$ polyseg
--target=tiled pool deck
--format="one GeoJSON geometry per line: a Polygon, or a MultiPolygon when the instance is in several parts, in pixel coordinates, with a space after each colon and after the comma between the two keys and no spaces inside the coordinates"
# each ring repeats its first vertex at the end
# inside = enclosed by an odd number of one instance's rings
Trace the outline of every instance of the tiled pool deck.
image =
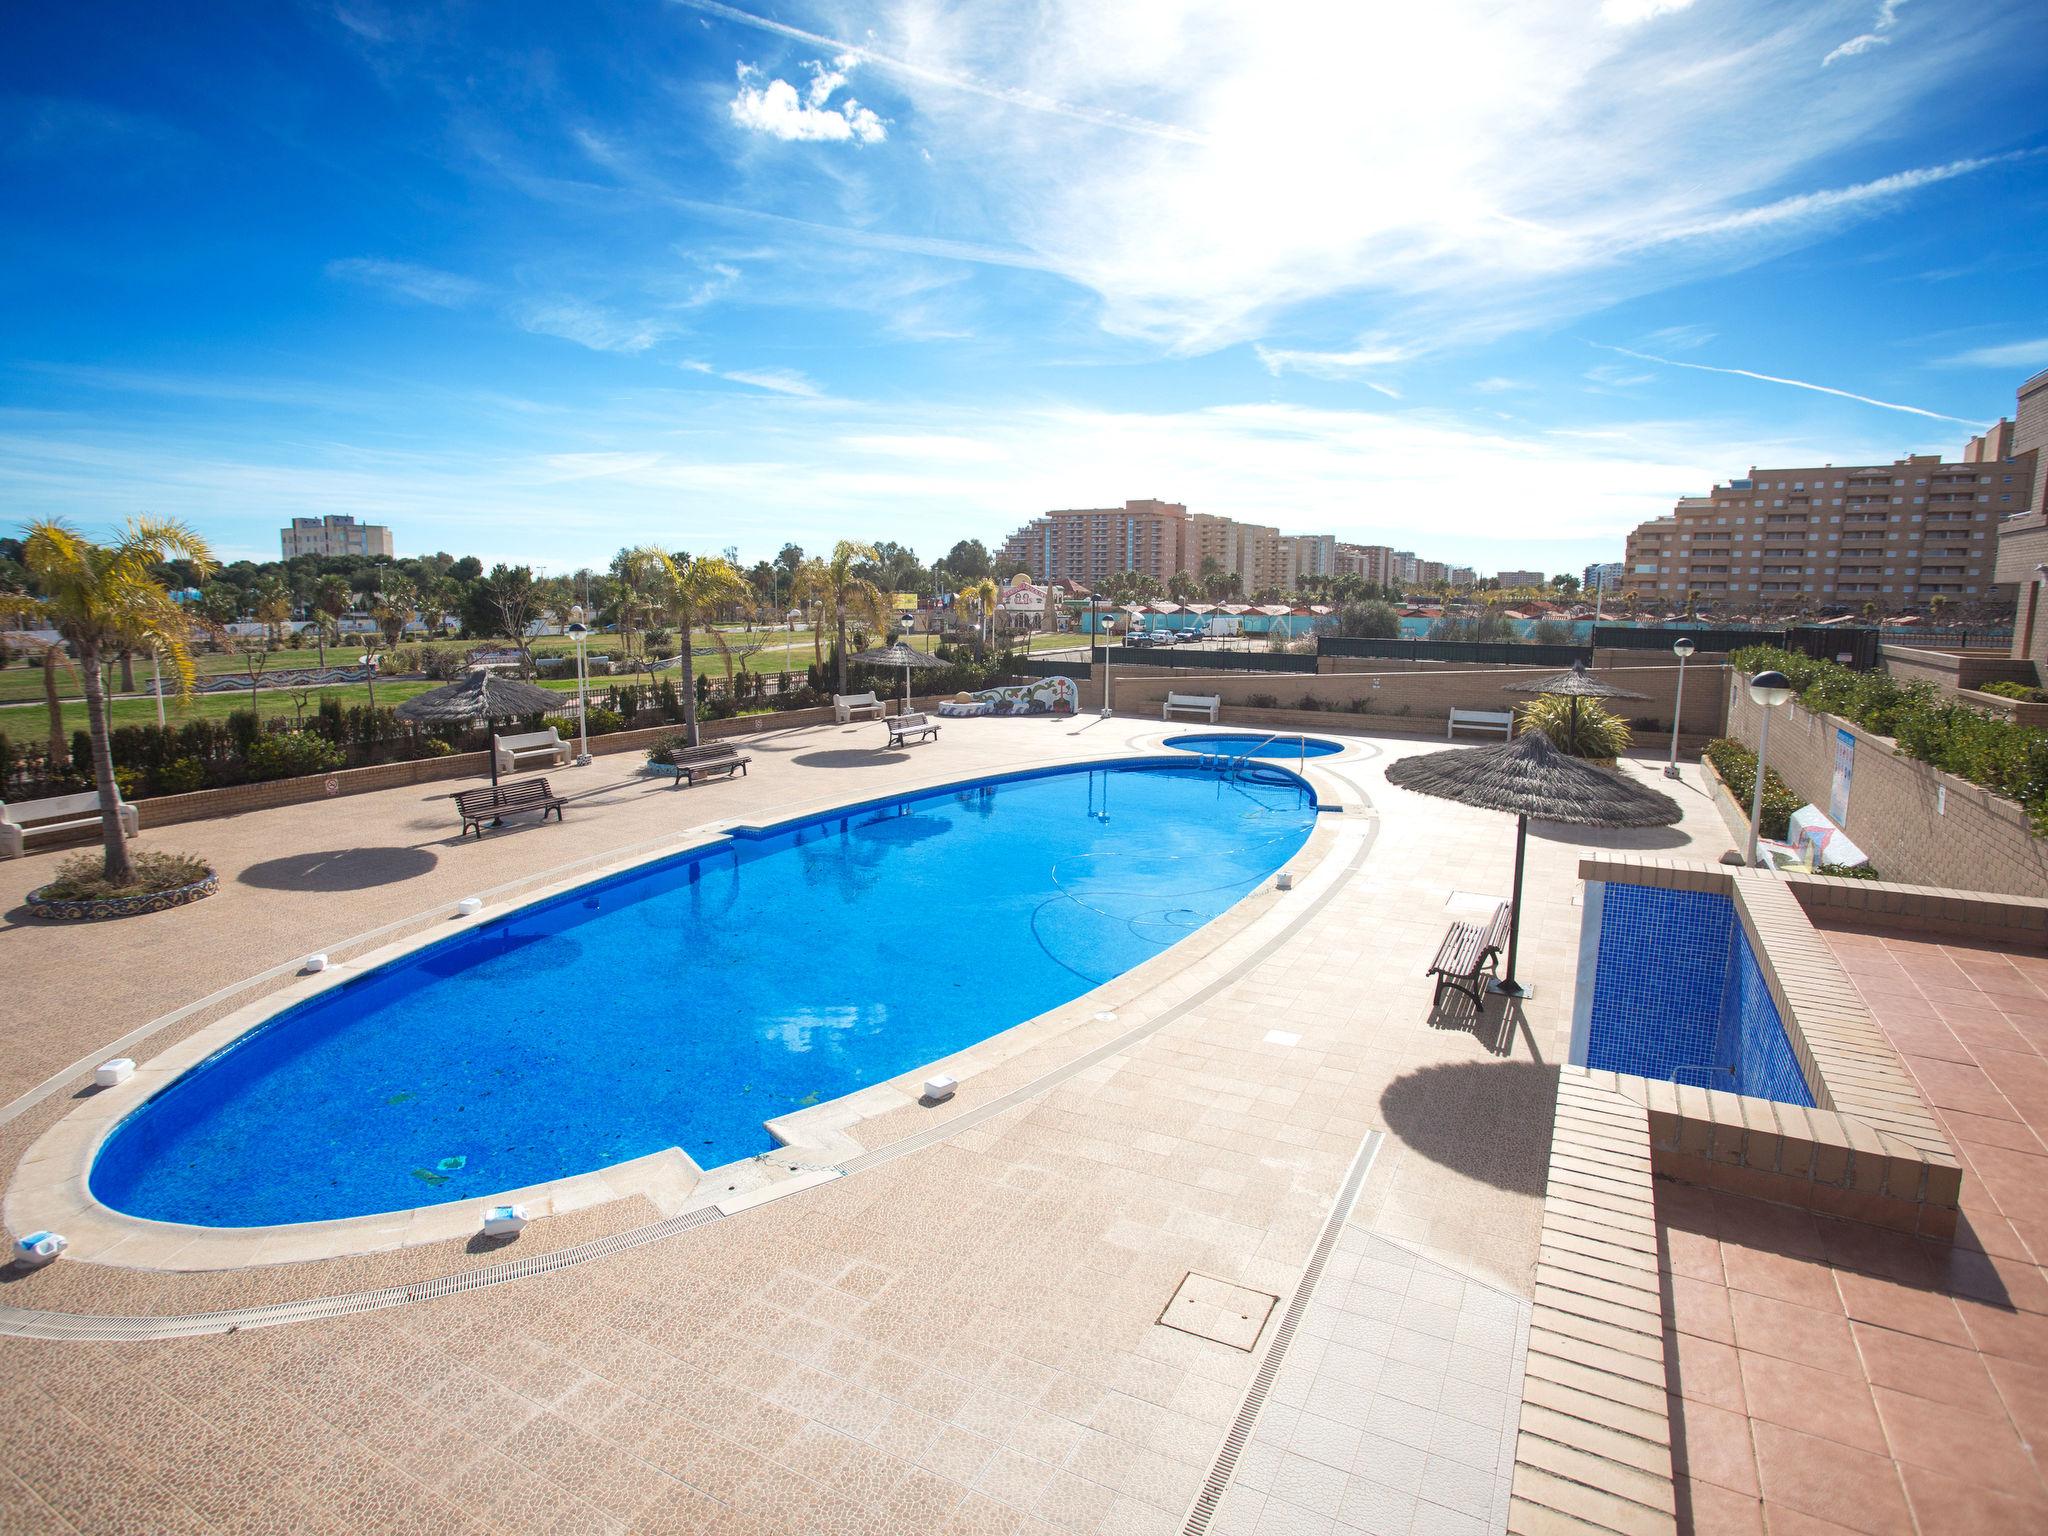
{"type": "Polygon", "coordinates": [[[2048,1530],[2048,1490],[2040,1458],[2048,1449],[2048,1171],[2048,958],[1905,935],[1823,929],[1842,966],[1932,1105],[1965,1167],[1961,1222],[1954,1246],[1660,1181],[1656,1199],[1675,1459],[1681,1474],[1680,1514],[1701,1532],[2021,1533],[2048,1530]]]}
{"type": "MultiPolygon", "coordinates": [[[[1506,894],[1514,842],[1509,820],[1390,789],[1384,762],[1438,743],[1348,737],[1365,748],[1322,762],[1374,806],[1341,887],[1211,993],[1178,979],[964,1082],[957,1109],[970,1110],[1157,1016],[1157,1030],[980,1123],[881,1165],[711,1225],[566,1270],[359,1316],[157,1343],[0,1340],[0,1531],[1179,1531],[1236,1424],[1251,1435],[1212,1528],[1267,1533],[1499,1531],[1524,1358],[1568,1421],[1572,1339],[1545,1331],[1538,1258],[1564,1252],[1567,1276],[1610,1263],[1544,1215],[1546,1177],[1583,1178],[1550,1140],[1575,985],[1580,857],[1604,848],[1712,861],[1727,843],[1713,806],[1688,783],[1682,827],[1646,834],[1531,831],[1522,971],[1539,991],[1517,1019],[1435,1017],[1422,970],[1452,910],[1506,894]],[[1242,1411],[1276,1321],[1251,1352],[1158,1321],[1188,1271],[1305,1305],[1259,1416],[1242,1411]],[[1312,1293],[1303,1273],[1371,1133],[1384,1137],[1312,1293]]],[[[0,931],[15,996],[34,1000],[0,1052],[0,1097],[19,1093],[146,1019],[350,934],[718,819],[757,820],[980,772],[1150,748],[1165,732],[1154,722],[959,721],[929,750],[874,752],[879,727],[818,728],[756,739],[751,779],[682,793],[641,783],[607,763],[563,775],[574,800],[565,824],[456,845],[442,786],[407,789],[169,829],[144,845],[204,849],[223,870],[223,895],[174,914],[87,931],[0,931]]],[[[498,1256],[442,1243],[345,1260],[180,1275],[73,1263],[0,1286],[0,1306],[156,1315],[317,1296],[471,1270],[498,1256]]],[[[540,1252],[651,1220],[645,1201],[625,1200],[536,1225],[514,1251],[540,1252]]],[[[931,1127],[932,1111],[900,1110],[863,1128],[871,1147],[931,1127]]],[[[0,1172],[66,1099],[0,1128],[0,1172]]],[[[53,859],[0,864],[0,905],[13,906],[53,859]]],[[[1650,1209],[1646,1158],[1640,1197],[1588,1186],[1587,1202],[1613,1212],[1650,1209]]],[[[1543,1508],[1521,1507],[1516,1528],[1568,1529],[1543,1508]]],[[[1598,1107],[1584,1113],[1588,1149],[1604,1145],[1598,1107]]],[[[2019,1196],[1998,1216],[2022,1243],[2019,1196]]]]}

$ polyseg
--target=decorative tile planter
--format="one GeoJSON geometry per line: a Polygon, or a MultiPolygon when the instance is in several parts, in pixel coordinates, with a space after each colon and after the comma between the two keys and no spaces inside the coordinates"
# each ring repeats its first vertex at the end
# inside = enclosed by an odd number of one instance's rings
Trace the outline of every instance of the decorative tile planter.
{"type": "Polygon", "coordinates": [[[31,891],[26,900],[26,908],[30,916],[51,921],[94,921],[139,915],[167,910],[197,901],[215,893],[218,886],[218,875],[210,870],[204,879],[162,891],[117,898],[73,900],[44,897],[42,888],[31,891]]]}

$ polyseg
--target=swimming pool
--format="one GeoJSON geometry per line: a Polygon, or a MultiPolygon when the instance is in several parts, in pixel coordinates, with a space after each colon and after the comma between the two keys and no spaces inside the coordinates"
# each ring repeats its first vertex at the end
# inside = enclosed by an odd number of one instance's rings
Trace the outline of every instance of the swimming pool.
{"type": "Polygon", "coordinates": [[[1261,734],[1217,732],[1180,735],[1166,738],[1162,745],[1183,751],[1202,754],[1247,755],[1263,759],[1298,759],[1305,756],[1311,758],[1333,755],[1344,750],[1341,743],[1321,738],[1289,734],[1269,737],[1261,734]]]}
{"type": "Polygon", "coordinates": [[[1815,1101],[1760,967],[1729,896],[1716,893],[1606,882],[1589,886],[1585,918],[1596,953],[1592,992],[1582,1031],[1575,1028],[1574,1064],[1813,1107],[1815,1101]]]}
{"type": "Polygon", "coordinates": [[[114,1128],[90,1169],[92,1195],[117,1212],[164,1221],[236,1228],[359,1216],[487,1196],[678,1147],[706,1169],[770,1149],[764,1121],[910,1071],[1055,1007],[1150,958],[1231,906],[1303,845],[1317,815],[1313,793],[1294,775],[1265,769],[1255,782],[1156,757],[1111,767],[1038,770],[847,809],[729,840],[592,882],[366,972],[270,1019],[176,1080],[114,1128]]]}

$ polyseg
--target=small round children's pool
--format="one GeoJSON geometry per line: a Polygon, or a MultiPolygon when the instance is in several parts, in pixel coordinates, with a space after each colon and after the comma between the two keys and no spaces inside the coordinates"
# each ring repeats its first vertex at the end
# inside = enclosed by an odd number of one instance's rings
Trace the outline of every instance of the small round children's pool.
{"type": "Polygon", "coordinates": [[[1201,733],[1168,737],[1163,744],[1168,747],[1200,754],[1247,755],[1267,759],[1292,759],[1333,755],[1344,750],[1341,743],[1321,738],[1296,734],[1264,735],[1249,733],[1201,733]]]}

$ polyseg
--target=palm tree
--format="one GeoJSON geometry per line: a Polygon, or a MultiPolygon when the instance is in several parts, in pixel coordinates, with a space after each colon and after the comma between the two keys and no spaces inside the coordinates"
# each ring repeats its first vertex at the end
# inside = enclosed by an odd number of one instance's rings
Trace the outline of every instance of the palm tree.
{"type": "Polygon", "coordinates": [[[401,577],[395,577],[381,585],[370,611],[384,637],[387,647],[396,648],[406,628],[416,615],[417,607],[415,590],[410,582],[401,577]]]}
{"type": "Polygon", "coordinates": [[[975,614],[977,642],[985,647],[988,641],[991,622],[1000,598],[1000,590],[993,578],[983,577],[966,584],[956,596],[956,602],[964,606],[970,606],[975,614]]]}
{"type": "Polygon", "coordinates": [[[114,887],[132,884],[133,875],[119,814],[119,798],[109,740],[107,699],[98,667],[104,652],[123,646],[155,649],[168,664],[182,697],[190,694],[196,673],[188,645],[189,623],[168,590],[154,575],[156,565],[181,557],[202,577],[210,573],[215,561],[203,538],[176,520],[131,519],[111,545],[95,544],[58,519],[30,523],[21,559],[44,598],[43,613],[77,658],[85,692],[95,780],[102,808],[104,877],[114,887]]]}
{"type": "MultiPolygon", "coordinates": [[[[699,745],[693,645],[693,633],[700,621],[707,623],[715,609],[746,600],[751,591],[745,579],[727,559],[717,556],[694,556],[684,553],[663,557],[666,566],[662,573],[667,611],[673,616],[679,636],[685,730],[689,746],[699,745]]],[[[731,654],[722,633],[713,626],[708,631],[726,664],[725,671],[731,673],[731,654]]]]}
{"type": "Polygon", "coordinates": [[[354,596],[346,580],[336,574],[321,578],[316,586],[312,606],[320,668],[325,669],[325,647],[331,634],[338,639],[340,621],[351,605],[354,596]]]}
{"type": "MultiPolygon", "coordinates": [[[[833,620],[836,650],[836,683],[839,694],[847,692],[847,621],[849,614],[884,632],[889,625],[890,605],[881,590],[871,581],[855,574],[855,566],[877,560],[876,552],[869,546],[850,541],[837,542],[830,561],[807,562],[797,578],[802,596],[819,602],[822,616],[828,612],[833,620]]],[[[818,640],[814,629],[814,650],[818,640]]]]}
{"type": "MultiPolygon", "coordinates": [[[[47,772],[52,779],[61,775],[70,767],[68,743],[64,727],[63,706],[57,682],[57,668],[62,664],[76,676],[76,669],[70,666],[61,641],[44,641],[25,632],[0,632],[0,652],[14,651],[32,657],[41,670],[48,725],[47,772]]],[[[0,592],[0,620],[40,619],[43,605],[25,594],[0,592]]]]}

